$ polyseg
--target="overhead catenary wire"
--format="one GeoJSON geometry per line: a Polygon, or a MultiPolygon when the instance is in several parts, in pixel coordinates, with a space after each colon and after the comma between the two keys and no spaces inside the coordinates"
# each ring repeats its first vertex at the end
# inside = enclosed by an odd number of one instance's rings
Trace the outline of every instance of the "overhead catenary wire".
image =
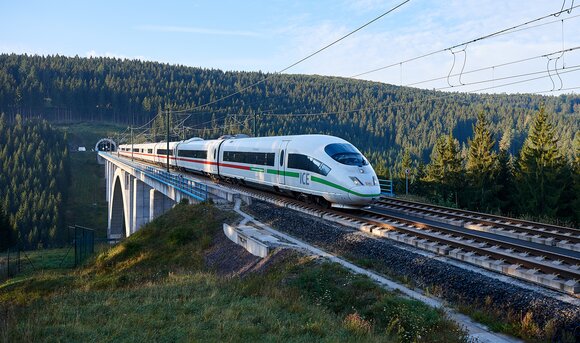
{"type": "MultiPolygon", "coordinates": [[[[311,57],[350,35],[363,28],[363,27],[372,23],[371,21],[338,40],[328,45],[290,66],[275,73],[268,75],[263,79],[226,96],[208,103],[196,106],[192,108],[173,111],[170,113],[181,113],[192,112],[198,109],[203,108],[222,100],[240,93],[271,78],[275,75],[283,72],[311,57]]],[[[507,34],[532,28],[539,26],[546,25],[549,23],[544,23],[533,26],[523,27],[530,24],[547,18],[551,16],[557,16],[564,12],[570,13],[572,10],[580,5],[575,6],[572,2],[570,8],[535,19],[519,25],[513,26],[509,28],[495,32],[486,36],[480,37],[465,43],[461,43],[449,48],[443,49],[433,53],[442,52],[460,46],[496,36],[507,34]]],[[[187,113],[187,117],[183,120],[180,119],[180,124],[183,126],[187,119],[191,117],[194,113],[187,113]]],[[[277,115],[275,114],[266,113],[273,110],[265,110],[259,113],[265,115],[277,115]]],[[[453,76],[462,75],[476,71],[469,71],[457,74],[453,74],[453,76]]],[[[579,16],[574,16],[574,17],[553,21],[555,22],[568,20],[579,16]]],[[[400,64],[402,69],[402,62],[403,64],[411,60],[406,60],[395,64],[400,64]]],[[[249,115],[236,114],[241,117],[246,117],[249,115]]],[[[399,7],[403,5],[408,1],[406,1],[396,6],[399,7]]],[[[487,69],[492,68],[494,69],[501,65],[489,67],[487,69]]],[[[428,81],[422,81],[414,84],[424,83],[428,81]]],[[[380,19],[380,17],[376,17],[373,21],[380,19]]],[[[479,81],[478,83],[483,83],[487,81],[479,81]]],[[[219,109],[212,112],[223,111],[219,109]]],[[[148,122],[150,123],[156,118],[154,118],[148,122]]],[[[501,87],[506,85],[500,85],[496,87],[501,87]]],[[[534,58],[524,59],[525,60],[529,60],[534,58]]],[[[509,65],[516,62],[510,62],[509,65]]],[[[227,111],[232,109],[223,109],[227,111]]],[[[475,84],[476,83],[471,83],[468,85],[475,84]]],[[[383,16],[389,13],[384,13],[383,16]]],[[[480,68],[483,70],[487,68],[480,68]]],[[[498,81],[503,79],[497,79],[498,81]]],[[[316,113],[311,115],[317,115],[316,113]]],[[[420,56],[425,57],[426,55],[420,56]]],[[[395,9],[394,7],[391,11],[395,9]]],[[[402,75],[401,80],[402,82],[402,75]]]]}
{"type": "MultiPolygon", "coordinates": [[[[576,46],[568,49],[556,51],[524,59],[517,60],[477,69],[463,72],[463,75],[491,69],[495,71],[496,68],[541,58],[555,54],[558,54],[566,52],[571,52],[580,49],[580,46],[576,46]]],[[[482,80],[462,85],[436,88],[432,90],[438,91],[453,88],[458,88],[475,84],[492,82],[500,80],[504,80],[546,73],[548,71],[544,70],[535,72],[515,75],[499,78],[495,78],[495,72],[491,79],[487,80],[482,80]]],[[[446,79],[449,76],[443,76],[436,78],[412,83],[402,86],[411,86],[417,84],[446,79]]],[[[267,113],[264,111],[259,114],[266,116],[279,115],[283,116],[286,115],[295,115],[297,114],[285,114],[267,113]]],[[[311,115],[306,113],[298,114],[297,115],[302,116],[311,115]]],[[[451,76],[456,76],[461,75],[458,73],[456,74],[451,74],[451,76]]],[[[312,113],[313,115],[317,115],[317,113],[312,113]]]]}
{"type": "MultiPolygon", "coordinates": [[[[383,104],[385,103],[379,105],[356,108],[356,109],[336,111],[331,111],[315,113],[280,114],[275,114],[265,115],[265,116],[288,117],[299,117],[318,116],[331,115],[344,114],[388,108],[390,107],[401,106],[400,104],[383,104]]],[[[470,92],[479,92],[495,88],[499,88],[511,85],[533,81],[546,78],[549,76],[542,76],[513,82],[496,85],[493,87],[489,87],[473,90],[470,92]]],[[[426,99],[422,99],[419,101],[429,101],[442,99],[456,95],[454,92],[445,92],[445,93],[437,96],[427,97],[426,99]]],[[[580,64],[566,69],[562,74],[573,72],[580,71],[580,64]]]]}
{"type": "MultiPolygon", "coordinates": [[[[555,51],[551,53],[539,55],[532,57],[517,60],[480,68],[463,72],[463,75],[479,72],[487,70],[494,69],[510,65],[526,62],[536,59],[542,58],[546,58],[548,56],[561,53],[571,52],[580,49],[580,46],[576,46],[571,48],[555,51]]],[[[443,76],[441,77],[433,78],[421,81],[413,82],[403,86],[413,86],[417,85],[445,79],[449,76],[443,76]]],[[[450,76],[457,76],[460,74],[452,74],[450,76]]]]}
{"type": "MultiPolygon", "coordinates": [[[[541,70],[543,71],[539,71],[526,73],[515,75],[508,76],[500,78],[495,78],[477,81],[466,83],[461,84],[461,86],[446,86],[434,89],[437,91],[443,90],[460,87],[463,86],[467,86],[484,83],[487,83],[500,80],[504,80],[523,77],[528,76],[541,74],[545,73],[549,73],[547,77],[551,77],[550,71],[548,70],[541,70]]],[[[577,69],[580,65],[575,65],[564,69],[567,70],[574,69],[573,71],[577,69]]]]}
{"type": "MultiPolygon", "coordinates": [[[[466,43],[461,43],[445,49],[439,50],[433,53],[443,52],[447,50],[463,46],[465,49],[466,44],[487,38],[508,34],[554,23],[565,21],[580,17],[580,15],[577,15],[570,17],[536,25],[518,29],[513,28],[521,27],[540,20],[554,16],[554,14],[565,12],[570,13],[572,9],[579,6],[571,6],[571,8],[554,13],[529,21],[525,23],[501,30],[473,40],[466,43]]],[[[412,86],[447,78],[452,77],[469,74],[488,69],[494,69],[505,66],[517,63],[528,61],[539,58],[558,53],[570,52],[579,48],[579,47],[575,47],[568,49],[564,49],[547,54],[532,57],[515,61],[499,64],[493,66],[467,71],[463,71],[462,73],[450,74],[448,76],[410,83],[405,85],[402,86],[412,86]]],[[[414,58],[395,63],[386,67],[380,68],[383,69],[398,65],[400,66],[402,73],[402,64],[418,58],[414,58]]],[[[417,57],[420,58],[425,57],[428,55],[424,55],[417,57]]],[[[466,66],[463,63],[462,69],[466,66]]],[[[350,77],[360,76],[361,74],[350,77]]],[[[373,70],[367,73],[369,73],[377,70],[373,70]]],[[[262,102],[266,101],[266,99],[261,101],[262,102]]],[[[402,74],[401,76],[401,82],[402,80],[402,74]]],[[[219,109],[215,111],[220,111],[219,109]]]]}
{"type": "MultiPolygon", "coordinates": [[[[372,69],[364,72],[349,76],[349,78],[355,78],[394,67],[400,64],[407,63],[447,51],[451,51],[456,48],[464,46],[497,36],[524,30],[522,29],[515,31],[517,29],[548,18],[559,15],[564,12],[570,13],[574,8],[580,7],[580,4],[572,7],[569,9],[563,10],[540,17],[508,28],[502,29],[497,31],[474,39],[445,48],[420,55],[415,57],[400,61],[381,67],[372,69]]],[[[573,19],[571,18],[561,19],[564,20],[573,19]]],[[[529,29],[533,27],[527,27],[524,29],[529,29]]],[[[555,22],[560,22],[560,20],[556,20],[555,22]]]]}
{"type": "MultiPolygon", "coordinates": [[[[494,88],[499,88],[521,83],[533,81],[545,78],[550,76],[540,76],[542,77],[537,77],[519,81],[515,81],[510,83],[503,84],[493,87],[488,87],[470,91],[471,92],[479,92],[487,90],[494,88]]],[[[558,73],[561,74],[565,74],[573,72],[580,71],[580,65],[576,65],[566,69],[565,71],[558,73]]],[[[552,89],[552,91],[559,91],[563,89],[561,89],[552,89]]]]}

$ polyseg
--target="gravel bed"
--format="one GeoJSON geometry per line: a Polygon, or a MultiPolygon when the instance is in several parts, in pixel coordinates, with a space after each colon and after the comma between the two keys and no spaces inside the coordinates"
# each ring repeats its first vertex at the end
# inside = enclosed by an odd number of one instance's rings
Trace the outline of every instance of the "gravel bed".
{"type": "Polygon", "coordinates": [[[363,259],[372,263],[372,268],[395,279],[404,280],[421,289],[431,289],[436,296],[455,305],[492,309],[505,315],[522,316],[529,312],[533,314],[533,320],[543,328],[551,319],[556,339],[560,339],[563,332],[575,335],[576,341],[580,341],[580,308],[569,303],[505,282],[400,248],[397,243],[387,240],[379,240],[363,235],[358,232],[335,223],[331,223],[305,214],[259,201],[254,201],[245,211],[261,221],[281,231],[333,253],[353,259],[363,259]]]}

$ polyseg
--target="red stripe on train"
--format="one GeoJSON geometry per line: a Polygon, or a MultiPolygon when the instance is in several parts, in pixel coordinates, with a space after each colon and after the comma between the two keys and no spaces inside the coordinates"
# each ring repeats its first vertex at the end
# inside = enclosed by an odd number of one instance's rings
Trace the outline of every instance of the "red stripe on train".
{"type": "MultiPolygon", "coordinates": [[[[250,171],[250,167],[246,166],[241,166],[232,164],[224,163],[219,163],[211,161],[196,160],[184,158],[169,156],[169,158],[175,160],[175,159],[190,162],[211,165],[215,165],[223,167],[233,168],[238,169],[250,171]]],[[[148,156],[157,157],[162,159],[166,159],[168,155],[160,155],[143,153],[137,152],[133,152],[133,154],[148,156]]],[[[131,153],[132,152],[123,151],[119,153],[123,154],[130,155],[131,153]]]]}

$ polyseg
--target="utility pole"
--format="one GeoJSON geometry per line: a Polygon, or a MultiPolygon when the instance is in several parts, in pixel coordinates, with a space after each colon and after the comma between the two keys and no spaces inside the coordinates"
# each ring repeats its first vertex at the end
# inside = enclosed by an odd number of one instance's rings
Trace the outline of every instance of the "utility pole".
{"type": "Polygon", "coordinates": [[[134,144],[133,139],[133,126],[131,126],[131,158],[132,162],[134,160],[134,156],[133,151],[134,150],[133,145],[134,144]]]}
{"type": "Polygon", "coordinates": [[[170,173],[169,160],[169,114],[170,114],[169,110],[167,110],[166,126],[167,128],[166,133],[166,137],[167,143],[166,142],[167,151],[166,149],[167,163],[167,172],[170,173]]]}
{"type": "Polygon", "coordinates": [[[132,117],[131,134],[131,160],[134,161],[134,148],[133,143],[134,145],[133,136],[133,128],[135,123],[134,114],[133,112],[132,117]]]}
{"type": "Polygon", "coordinates": [[[406,187],[406,195],[408,195],[408,179],[409,173],[410,171],[408,167],[405,171],[406,187]]]}
{"type": "Polygon", "coordinates": [[[256,117],[257,119],[257,113],[254,113],[254,137],[257,137],[257,122],[256,117]]]}

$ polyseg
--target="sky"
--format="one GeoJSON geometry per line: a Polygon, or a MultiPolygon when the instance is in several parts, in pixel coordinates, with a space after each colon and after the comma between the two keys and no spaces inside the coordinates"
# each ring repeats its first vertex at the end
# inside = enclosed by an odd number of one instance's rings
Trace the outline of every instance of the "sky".
{"type": "MultiPolygon", "coordinates": [[[[400,0],[330,0],[158,1],[58,1],[4,1],[0,2],[0,53],[19,53],[89,57],[102,56],[144,60],[223,70],[277,72],[350,32],[404,1],[400,0]]],[[[531,92],[549,95],[580,92],[580,49],[544,56],[553,52],[580,47],[580,7],[526,26],[527,30],[520,30],[461,46],[451,50],[446,49],[559,11],[572,5],[572,0],[559,1],[549,0],[411,0],[396,10],[320,53],[285,72],[293,74],[310,74],[350,77],[389,65],[393,67],[362,75],[356,78],[420,88],[462,92],[505,93],[531,92]],[[416,57],[441,50],[433,55],[407,62],[416,57]],[[526,62],[510,63],[528,58],[526,62]]]]}

